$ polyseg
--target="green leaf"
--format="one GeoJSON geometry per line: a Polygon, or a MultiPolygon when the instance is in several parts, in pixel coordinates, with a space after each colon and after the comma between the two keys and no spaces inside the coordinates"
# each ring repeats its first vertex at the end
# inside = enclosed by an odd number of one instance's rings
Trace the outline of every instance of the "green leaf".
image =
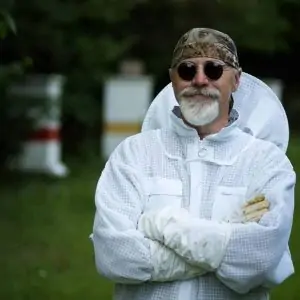
{"type": "Polygon", "coordinates": [[[6,23],[3,22],[5,21],[0,21],[0,40],[5,38],[7,34],[7,27],[6,23]]]}
{"type": "Polygon", "coordinates": [[[2,21],[6,26],[8,28],[15,34],[17,33],[17,30],[15,22],[11,16],[10,14],[5,11],[0,11],[0,15],[2,16],[3,21],[2,21]]]}

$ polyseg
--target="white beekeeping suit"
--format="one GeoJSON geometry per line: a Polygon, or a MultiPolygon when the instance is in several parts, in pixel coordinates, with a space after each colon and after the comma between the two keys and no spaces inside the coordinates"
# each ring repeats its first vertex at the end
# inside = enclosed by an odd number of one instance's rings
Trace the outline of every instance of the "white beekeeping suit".
{"type": "MultiPolygon", "coordinates": [[[[285,152],[287,150],[289,138],[289,127],[287,117],[284,109],[280,101],[276,95],[265,83],[253,76],[243,72],[241,76],[241,81],[238,90],[233,94],[234,104],[234,108],[238,111],[240,118],[238,126],[244,131],[253,135],[258,138],[272,142],[285,152]]],[[[142,131],[161,128],[166,128],[170,127],[171,123],[169,116],[169,112],[178,104],[174,95],[171,83],[162,90],[152,102],[144,119],[142,127],[142,131]]]]}
{"type": "Polygon", "coordinates": [[[109,159],[98,182],[96,193],[96,212],[92,238],[94,246],[96,266],[99,272],[116,283],[114,300],[155,300],[159,299],[178,300],[259,300],[268,299],[270,287],[281,283],[295,271],[287,248],[293,220],[295,174],[291,165],[285,154],[272,143],[255,138],[240,130],[238,114],[234,108],[231,113],[231,124],[219,132],[208,136],[200,140],[195,130],[186,126],[176,113],[169,111],[169,128],[147,131],[128,138],[118,146],[109,159]],[[258,194],[264,194],[270,203],[270,209],[258,223],[233,223],[231,219],[247,200],[258,194]]]}

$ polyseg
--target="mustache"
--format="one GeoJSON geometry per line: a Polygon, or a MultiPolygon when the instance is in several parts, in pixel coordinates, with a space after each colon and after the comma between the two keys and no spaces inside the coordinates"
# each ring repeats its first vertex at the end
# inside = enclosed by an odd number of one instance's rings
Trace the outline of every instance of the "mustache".
{"type": "Polygon", "coordinates": [[[217,100],[220,98],[220,93],[217,89],[211,88],[204,87],[206,88],[204,88],[188,87],[184,89],[180,94],[181,97],[190,97],[199,95],[201,96],[208,97],[212,99],[217,100]]]}

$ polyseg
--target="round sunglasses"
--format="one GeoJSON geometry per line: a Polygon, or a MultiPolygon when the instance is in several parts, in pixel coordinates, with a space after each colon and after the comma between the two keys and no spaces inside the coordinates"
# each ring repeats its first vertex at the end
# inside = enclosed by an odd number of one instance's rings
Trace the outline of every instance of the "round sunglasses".
{"type": "MultiPolygon", "coordinates": [[[[212,61],[208,61],[204,63],[203,67],[204,73],[208,79],[215,81],[219,79],[223,75],[225,64],[223,64],[216,62],[212,61]]],[[[198,68],[197,64],[196,64],[192,62],[183,62],[179,64],[177,68],[177,72],[180,78],[185,81],[192,81],[196,74],[197,74],[198,68]]]]}

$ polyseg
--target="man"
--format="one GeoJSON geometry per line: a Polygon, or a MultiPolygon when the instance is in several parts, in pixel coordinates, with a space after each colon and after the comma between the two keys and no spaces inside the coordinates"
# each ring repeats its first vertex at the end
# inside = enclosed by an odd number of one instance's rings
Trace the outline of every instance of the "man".
{"type": "MultiPolygon", "coordinates": [[[[272,142],[285,152],[287,150],[289,138],[289,127],[287,117],[284,109],[280,101],[276,95],[267,85],[257,78],[242,71],[239,88],[232,95],[234,100],[233,104],[233,108],[239,112],[239,122],[238,127],[244,131],[258,138],[272,142]]],[[[170,83],[158,94],[152,102],[143,121],[142,132],[144,131],[167,127],[171,127],[171,121],[169,116],[174,106],[178,106],[171,83],[170,83]]]]}
{"type": "Polygon", "coordinates": [[[268,299],[270,287],[281,283],[293,273],[293,265],[288,250],[288,244],[293,220],[295,173],[285,154],[272,143],[251,137],[238,128],[239,116],[233,106],[231,94],[237,90],[241,71],[234,42],[228,35],[212,29],[195,28],[183,35],[174,50],[170,71],[170,76],[178,105],[170,115],[170,128],[152,130],[130,137],[119,145],[109,159],[98,182],[96,193],[96,212],[92,236],[97,269],[102,274],[116,283],[115,299],[152,300],[160,299],[177,300],[225,300],[246,299],[257,300],[268,299]]]}

